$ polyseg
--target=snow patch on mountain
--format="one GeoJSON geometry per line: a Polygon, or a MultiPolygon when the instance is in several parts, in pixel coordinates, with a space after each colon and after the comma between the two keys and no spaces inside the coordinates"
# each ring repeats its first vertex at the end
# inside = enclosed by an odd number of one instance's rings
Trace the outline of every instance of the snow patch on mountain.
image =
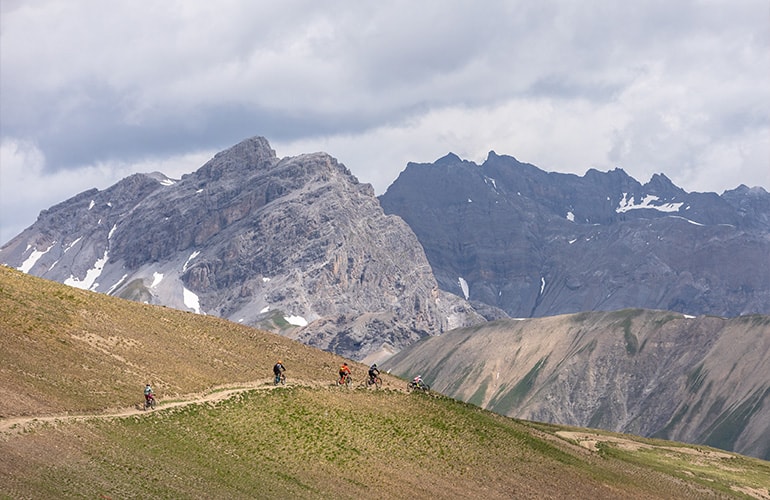
{"type": "Polygon", "coordinates": [[[92,268],[87,271],[85,278],[81,280],[73,275],[64,281],[64,284],[81,289],[94,291],[98,286],[96,280],[101,274],[108,259],[108,251],[105,250],[103,257],[95,262],[92,268]]]}
{"type": "Polygon", "coordinates": [[[678,212],[685,203],[671,203],[653,204],[653,202],[659,201],[659,197],[652,195],[646,195],[639,203],[635,203],[635,196],[628,197],[628,193],[623,192],[623,197],[616,209],[616,213],[624,213],[631,210],[642,209],[652,209],[664,212],[678,212]]]}
{"type": "Polygon", "coordinates": [[[82,237],[79,237],[76,239],[64,248],[64,253],[66,253],[72,248],[79,242],[81,241],[82,237]]]}
{"type": "Polygon", "coordinates": [[[459,285],[462,290],[464,298],[468,301],[469,295],[469,289],[467,281],[462,277],[458,278],[459,285]]]}
{"type": "Polygon", "coordinates": [[[197,314],[201,314],[199,298],[196,294],[185,287],[183,287],[183,299],[185,306],[193,310],[197,314]]]}
{"type": "Polygon", "coordinates": [[[684,220],[689,223],[698,226],[704,226],[704,224],[699,223],[690,219],[684,218],[686,217],[676,216],[670,216],[673,218],[678,218],[684,220]]]}
{"type": "Polygon", "coordinates": [[[194,251],[188,258],[184,264],[183,267],[182,272],[186,272],[189,263],[200,254],[200,251],[194,251]]]}
{"type": "Polygon", "coordinates": [[[107,295],[111,295],[118,287],[122,285],[128,276],[128,274],[124,274],[106,293],[107,295]]]}
{"type": "Polygon", "coordinates": [[[308,323],[306,319],[300,316],[284,316],[284,319],[290,324],[297,326],[307,326],[308,323]]]}
{"type": "MultiPolygon", "coordinates": [[[[17,269],[25,273],[29,273],[30,270],[40,258],[53,248],[54,244],[53,244],[43,251],[33,250],[31,254],[25,260],[17,269]]],[[[27,245],[27,250],[31,249],[31,245],[27,245]]]]}

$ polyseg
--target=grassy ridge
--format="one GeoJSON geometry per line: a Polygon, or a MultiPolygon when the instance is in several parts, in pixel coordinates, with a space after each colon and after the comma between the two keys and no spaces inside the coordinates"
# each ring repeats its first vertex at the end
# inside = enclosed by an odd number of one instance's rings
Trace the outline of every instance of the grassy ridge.
{"type": "MultiPolygon", "coordinates": [[[[596,454],[553,436],[557,426],[531,426],[447,398],[388,391],[354,391],[297,387],[250,391],[216,404],[194,405],[132,417],[47,426],[4,442],[4,457],[13,456],[13,467],[0,458],[0,479],[8,496],[111,497],[150,496],[160,498],[260,498],[282,494],[295,498],[357,498],[374,494],[391,498],[459,498],[482,492],[487,498],[698,498],[731,494],[728,486],[740,468],[756,468],[761,461],[737,458],[722,469],[701,465],[700,477],[679,470],[675,459],[659,465],[660,452],[632,453],[609,447],[596,454]]],[[[762,484],[755,478],[740,484],[762,484]]],[[[750,474],[770,473],[766,467],[750,474]]]]}

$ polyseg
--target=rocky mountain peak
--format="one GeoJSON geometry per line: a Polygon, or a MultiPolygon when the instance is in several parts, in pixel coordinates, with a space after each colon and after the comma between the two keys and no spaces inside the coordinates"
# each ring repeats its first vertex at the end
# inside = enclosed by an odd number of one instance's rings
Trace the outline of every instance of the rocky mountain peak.
{"type": "Polygon", "coordinates": [[[347,168],[325,152],[278,159],[264,138],[254,137],[229,148],[177,182],[159,174],[134,174],[103,191],[91,190],[57,206],[0,251],[0,260],[33,274],[72,285],[135,300],[195,311],[287,333],[309,344],[357,358],[395,351],[419,338],[484,320],[468,303],[439,289],[423,250],[410,228],[399,218],[385,216],[370,184],[360,184],[347,168]]]}
{"type": "Polygon", "coordinates": [[[740,224],[752,227],[761,228],[770,232],[770,193],[761,187],[757,186],[750,188],[742,184],[735,189],[726,191],[722,194],[721,198],[737,211],[740,217],[740,224]]]}
{"type": "Polygon", "coordinates": [[[245,173],[256,169],[267,168],[277,162],[276,154],[264,137],[257,136],[245,140],[225,150],[218,153],[195,173],[198,178],[217,180],[228,174],[245,173]]]}
{"type": "Polygon", "coordinates": [[[672,198],[678,195],[682,195],[686,194],[684,190],[675,185],[670,179],[663,174],[657,173],[653,175],[648,183],[643,186],[651,193],[663,197],[672,198]]]}
{"type": "Polygon", "coordinates": [[[215,154],[214,159],[223,158],[229,158],[240,161],[247,165],[256,165],[266,160],[272,161],[277,158],[275,152],[271,147],[266,138],[260,136],[256,136],[244,140],[234,145],[227,149],[215,154]]]}
{"type": "Polygon", "coordinates": [[[460,163],[463,161],[455,154],[450,152],[443,157],[438,159],[435,163],[441,165],[450,165],[460,163]]]}

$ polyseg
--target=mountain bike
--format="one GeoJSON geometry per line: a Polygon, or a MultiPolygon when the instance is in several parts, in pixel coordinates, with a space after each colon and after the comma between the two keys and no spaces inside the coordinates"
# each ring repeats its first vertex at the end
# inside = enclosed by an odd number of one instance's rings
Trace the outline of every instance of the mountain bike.
{"type": "Polygon", "coordinates": [[[352,380],[352,376],[349,374],[345,374],[344,378],[340,379],[338,378],[336,382],[337,386],[345,386],[349,388],[350,388],[353,382],[352,380]]]}
{"type": "Polygon", "coordinates": [[[150,397],[152,398],[145,398],[143,406],[143,410],[145,411],[148,409],[154,409],[156,405],[156,401],[154,397],[150,397]]]}
{"type": "Polygon", "coordinates": [[[375,389],[380,389],[382,386],[382,380],[378,375],[373,379],[368,376],[355,387],[358,389],[367,389],[372,386],[375,386],[375,389]]]}
{"type": "Polygon", "coordinates": [[[407,386],[407,392],[415,391],[419,390],[427,393],[428,392],[430,391],[430,386],[424,382],[416,383],[414,381],[410,381],[407,386]]]}
{"type": "Polygon", "coordinates": [[[375,389],[380,389],[382,386],[382,379],[378,376],[373,377],[375,378],[369,377],[366,381],[366,386],[370,388],[373,384],[375,387],[375,389]]]}
{"type": "Polygon", "coordinates": [[[286,383],[286,377],[284,373],[279,374],[281,375],[276,375],[274,378],[274,384],[275,386],[280,385],[278,384],[285,385],[286,383]]]}

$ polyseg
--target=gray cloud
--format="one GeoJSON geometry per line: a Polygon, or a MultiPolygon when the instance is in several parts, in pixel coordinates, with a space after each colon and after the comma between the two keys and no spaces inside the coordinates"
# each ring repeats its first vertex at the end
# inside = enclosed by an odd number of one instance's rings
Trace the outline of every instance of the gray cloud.
{"type": "Polygon", "coordinates": [[[324,150],[339,158],[361,179],[382,192],[408,161],[431,161],[451,151],[479,162],[493,149],[551,170],[576,172],[620,166],[642,181],[661,171],[685,189],[722,191],[743,183],[770,187],[770,6],[763,0],[616,3],[612,0],[473,3],[450,1],[364,3],[295,1],[272,3],[230,0],[215,3],[167,1],[137,7],[129,3],[32,1],[0,3],[0,160],[0,243],[32,223],[38,211],[87,188],[106,186],[139,169],[168,167],[179,174],[195,170],[206,156],[252,135],[265,135],[281,155],[324,150]],[[37,192],[34,204],[15,195],[26,189],[37,192]]]}

